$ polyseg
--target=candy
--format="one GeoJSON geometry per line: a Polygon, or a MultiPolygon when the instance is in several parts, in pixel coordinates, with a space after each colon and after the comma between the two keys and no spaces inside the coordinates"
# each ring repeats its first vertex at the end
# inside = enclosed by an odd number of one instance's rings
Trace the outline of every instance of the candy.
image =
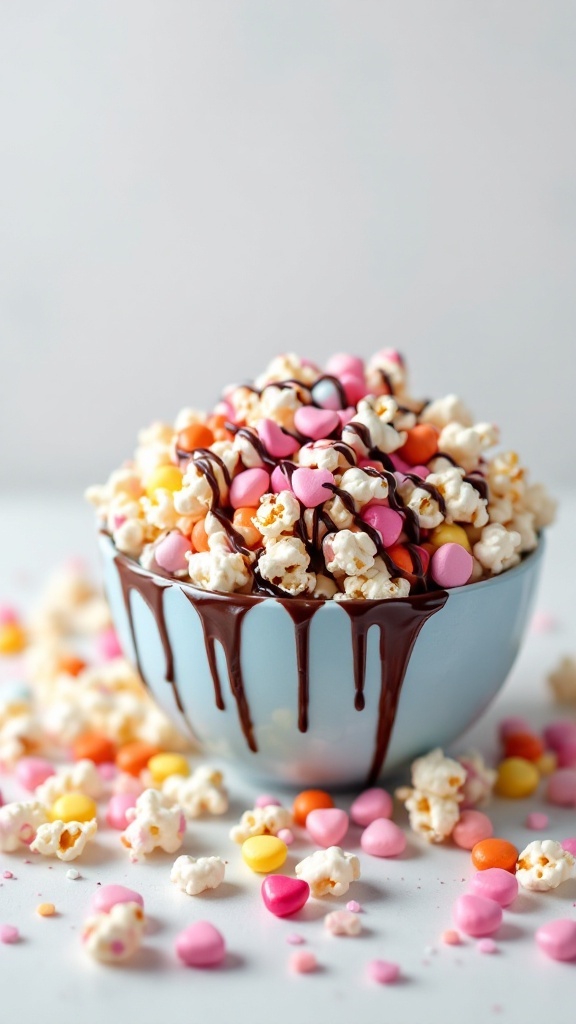
{"type": "Polygon", "coordinates": [[[263,808],[269,806],[281,806],[281,803],[275,796],[265,793],[260,795],[255,799],[254,804],[255,808],[263,808]]]}
{"type": "Polygon", "coordinates": [[[498,773],[495,788],[497,793],[501,796],[513,799],[522,799],[531,795],[536,789],[540,781],[540,777],[537,769],[532,762],[521,757],[510,757],[503,760],[498,766],[498,773]]]}
{"type": "Polygon", "coordinates": [[[561,842],[562,847],[569,852],[576,858],[576,837],[571,837],[566,839],[561,842]]]}
{"type": "Polygon", "coordinates": [[[22,652],[26,645],[26,635],[24,629],[16,622],[9,622],[0,625],[0,656],[11,656],[16,655],[22,652]]]}
{"type": "Polygon", "coordinates": [[[288,475],[280,466],[276,466],[271,475],[271,487],[273,492],[278,493],[284,490],[292,490],[290,477],[288,475]]]}
{"type": "Polygon", "coordinates": [[[72,747],[73,756],[76,761],[85,759],[93,761],[96,764],[101,764],[114,762],[116,755],[116,745],[106,735],[99,733],[90,732],[88,733],[83,733],[74,740],[72,747]]]}
{"type": "Polygon", "coordinates": [[[293,832],[288,828],[283,828],[278,830],[277,834],[278,838],[282,840],[288,847],[293,844],[295,838],[293,832]]]}
{"type": "Polygon", "coordinates": [[[95,639],[95,643],[96,651],[103,660],[112,660],[121,656],[122,652],[115,628],[111,626],[100,631],[95,639]]]}
{"type": "Polygon", "coordinates": [[[548,802],[565,807],[576,807],[576,769],[568,768],[563,768],[554,772],[549,776],[548,781],[546,794],[548,802]]]}
{"type": "Polygon", "coordinates": [[[444,523],[432,530],[428,539],[428,543],[435,549],[447,543],[455,543],[460,545],[471,554],[471,545],[467,534],[463,527],[453,524],[444,523]]]}
{"type": "Polygon", "coordinates": [[[453,910],[454,922],[463,932],[474,937],[490,935],[496,931],[502,922],[502,908],[498,903],[491,899],[474,894],[463,894],[456,899],[453,910]]]}
{"type": "Polygon", "coordinates": [[[292,810],[294,821],[297,825],[305,826],[307,815],[313,810],[323,808],[332,808],[334,805],[332,798],[328,793],[322,790],[306,790],[299,793],[295,798],[292,810]]]}
{"type": "Polygon", "coordinates": [[[356,914],[347,910],[336,910],[327,914],[324,920],[324,925],[327,931],[334,936],[343,936],[356,937],[362,932],[362,923],[360,917],[356,914]]]}
{"type": "Polygon", "coordinates": [[[176,448],[181,451],[186,452],[192,452],[199,448],[207,448],[214,443],[215,438],[211,429],[203,424],[199,423],[195,423],[190,425],[179,432],[176,439],[176,448]]]}
{"type": "Polygon", "coordinates": [[[304,950],[298,950],[292,954],[289,960],[289,968],[296,973],[310,973],[316,970],[318,963],[315,954],[310,951],[304,950]]]}
{"type": "Polygon", "coordinates": [[[251,507],[242,507],[235,510],[233,516],[232,525],[235,531],[239,533],[245,543],[251,550],[262,546],[263,540],[262,534],[253,521],[258,509],[251,507]]]}
{"type": "Polygon", "coordinates": [[[95,801],[85,794],[71,792],[63,795],[55,801],[50,810],[50,817],[52,821],[75,822],[87,822],[95,818],[97,814],[97,807],[95,801]]]}
{"type": "Polygon", "coordinates": [[[560,961],[572,961],[576,959],[576,921],[571,919],[556,919],[539,927],[536,932],[536,942],[545,954],[552,959],[560,961]]]}
{"type": "Polygon", "coordinates": [[[401,458],[411,465],[425,464],[434,456],[438,449],[438,430],[429,423],[418,424],[407,431],[407,438],[404,445],[397,451],[401,458]]]}
{"type": "Polygon", "coordinates": [[[524,759],[533,762],[537,762],[544,752],[544,746],[542,740],[536,735],[532,733],[513,733],[506,736],[504,743],[504,751],[506,759],[514,757],[524,759]]]}
{"type": "Polygon", "coordinates": [[[292,473],[291,486],[296,496],[306,508],[312,508],[322,504],[332,497],[332,492],[330,488],[335,483],[333,474],[327,470],[320,469],[298,468],[292,473]]]}
{"type": "Polygon", "coordinates": [[[404,524],[404,520],[401,514],[386,506],[380,505],[366,505],[361,512],[361,519],[379,533],[383,546],[389,548],[397,542],[402,532],[404,524]]]}
{"type": "Polygon", "coordinates": [[[549,823],[549,818],[546,814],[538,812],[531,812],[526,819],[525,824],[528,829],[535,830],[543,830],[547,828],[549,823]]]}
{"type": "Polygon", "coordinates": [[[261,891],[262,898],[267,909],[277,917],[286,917],[298,912],[306,903],[310,895],[310,888],[307,882],[303,880],[291,878],[287,876],[272,874],[263,880],[261,891]]]}
{"type": "Polygon", "coordinates": [[[257,428],[260,439],[269,454],[276,458],[286,458],[295,453],[300,446],[299,440],[285,431],[277,424],[273,420],[267,419],[258,421],[257,428]]]}
{"type": "Polygon", "coordinates": [[[171,530],[156,546],[154,550],[154,556],[158,566],[166,572],[173,574],[185,572],[187,564],[186,554],[190,553],[192,549],[191,541],[177,530],[171,530]]]}
{"type": "Polygon", "coordinates": [[[445,543],[436,549],[431,559],[430,570],[434,581],[440,586],[448,589],[465,585],[469,580],[472,574],[474,563],[472,555],[458,543],[445,543]]]}
{"type": "Polygon", "coordinates": [[[149,761],[152,757],[161,752],[157,747],[152,744],[137,740],[126,744],[119,749],[115,759],[115,763],[120,770],[134,776],[138,776],[143,769],[146,768],[149,761]]]}
{"type": "Polygon", "coordinates": [[[201,968],[217,966],[224,960],[226,953],[226,944],[222,935],[214,925],[206,921],[197,921],[189,926],[178,935],[175,942],[175,950],[178,957],[186,966],[201,968]]]}
{"type": "Polygon", "coordinates": [[[493,835],[493,827],[489,818],[481,812],[476,810],[463,810],[452,832],[452,838],[457,846],[463,849],[472,850],[477,843],[489,838],[493,835]]]}
{"type": "Polygon", "coordinates": [[[393,810],[393,799],[383,788],[373,787],[362,792],[353,802],[350,809],[350,818],[356,825],[367,826],[377,819],[382,818],[391,818],[393,810]]]}
{"type": "Polygon", "coordinates": [[[346,812],[337,808],[319,808],[309,812],[306,818],[306,829],[315,843],[323,847],[337,846],[347,833],[349,824],[349,818],[346,812]]]}
{"type": "Polygon", "coordinates": [[[187,777],[190,773],[190,768],[187,758],[180,754],[168,752],[153,755],[148,762],[147,766],[153,781],[158,784],[163,783],[169,776],[176,775],[187,777]]]}
{"type": "Polygon", "coordinates": [[[380,959],[376,959],[369,962],[367,966],[367,972],[370,979],[380,984],[391,984],[397,981],[400,976],[400,969],[398,964],[380,959]]]}
{"type": "Polygon", "coordinates": [[[257,506],[260,497],[268,491],[270,486],[270,478],[268,472],[260,467],[245,470],[235,477],[230,488],[230,505],[235,509],[246,506],[257,506]]]}
{"type": "Polygon", "coordinates": [[[471,880],[470,887],[473,893],[494,901],[503,907],[509,906],[518,895],[518,882],[514,874],[497,867],[493,867],[477,872],[471,880]]]}
{"type": "Polygon", "coordinates": [[[53,765],[45,759],[34,757],[22,757],[17,763],[15,767],[15,775],[19,783],[26,789],[31,792],[35,790],[38,786],[45,782],[47,778],[55,774],[53,765]]]}
{"type": "Polygon", "coordinates": [[[404,832],[393,822],[386,818],[380,818],[371,822],[363,832],[360,841],[361,846],[364,852],[374,857],[392,857],[397,856],[405,850],[407,841],[404,832]]]}
{"type": "Polygon", "coordinates": [[[336,353],[331,356],[326,364],[326,373],[335,377],[339,377],[343,374],[349,374],[353,376],[360,377],[364,376],[364,361],[359,357],[343,353],[336,353]]]}
{"type": "Polygon", "coordinates": [[[499,950],[496,944],[491,938],[482,938],[477,944],[477,948],[480,953],[490,955],[495,953],[499,950]]]}
{"type": "Polygon", "coordinates": [[[145,486],[147,495],[150,499],[154,498],[158,490],[165,490],[171,492],[175,492],[181,490],[182,486],[182,471],[175,466],[171,465],[165,465],[156,468],[147,478],[145,486]]]}
{"type": "Polygon", "coordinates": [[[132,793],[118,793],[111,797],[106,810],[106,821],[109,826],[120,831],[126,829],[129,823],[126,814],[128,809],[135,807],[136,803],[136,794],[132,793]]]}
{"type": "Polygon", "coordinates": [[[107,884],[97,888],[92,897],[91,905],[94,913],[107,913],[116,905],[122,903],[135,903],[144,909],[144,900],[140,893],[136,891],[119,884],[107,884]]]}
{"type": "Polygon", "coordinates": [[[191,537],[192,546],[195,552],[208,552],[210,549],[208,535],[205,526],[205,520],[201,519],[193,526],[191,537]]]}
{"type": "Polygon", "coordinates": [[[499,724],[499,738],[503,743],[509,735],[521,733],[530,733],[531,729],[530,725],[526,719],[520,716],[510,716],[501,720],[499,724]]]}
{"type": "Polygon", "coordinates": [[[36,912],[39,916],[44,917],[50,917],[56,915],[56,908],[54,904],[49,902],[44,902],[36,906],[36,912]]]}
{"type": "Polygon", "coordinates": [[[576,723],[565,719],[562,719],[549,724],[544,730],[543,736],[546,746],[552,750],[557,751],[566,744],[576,740],[576,723]]]}
{"type": "Polygon", "coordinates": [[[329,437],[336,428],[340,425],[340,421],[337,412],[327,409],[323,409],[312,406],[302,406],[296,412],[294,419],[295,428],[304,436],[313,440],[318,440],[329,437]]]}
{"type": "Polygon", "coordinates": [[[20,934],[18,928],[12,925],[6,924],[0,926],[0,943],[5,944],[13,944],[19,942],[20,934]]]}
{"type": "Polygon", "coordinates": [[[341,410],[341,398],[339,390],[334,381],[325,378],[320,380],[312,389],[311,396],[316,405],[324,409],[331,409],[337,412],[341,410]]]}
{"type": "Polygon", "coordinates": [[[446,929],[441,935],[441,940],[444,944],[453,946],[460,945],[461,941],[459,933],[452,929],[446,929]]]}
{"type": "Polygon", "coordinates": [[[242,845],[242,857],[246,864],[254,871],[258,873],[269,873],[277,870],[284,864],[288,851],[286,844],[276,836],[266,835],[259,835],[246,839],[242,845]]]}
{"type": "Polygon", "coordinates": [[[490,868],[499,868],[514,873],[518,856],[518,850],[511,842],[498,838],[487,838],[477,843],[472,850],[472,863],[479,872],[490,868]]]}

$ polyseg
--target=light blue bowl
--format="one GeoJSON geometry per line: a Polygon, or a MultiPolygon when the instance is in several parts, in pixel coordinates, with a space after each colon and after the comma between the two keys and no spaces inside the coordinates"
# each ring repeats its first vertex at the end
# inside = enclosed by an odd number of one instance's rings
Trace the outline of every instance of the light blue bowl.
{"type": "MultiPolygon", "coordinates": [[[[372,627],[368,632],[363,710],[356,710],[351,614],[335,601],[318,602],[309,629],[309,670],[306,732],[303,728],[303,675],[298,673],[295,621],[278,599],[207,594],[191,586],[151,573],[117,553],[109,537],[100,537],[106,588],[118,634],[126,656],[138,666],[157,703],[178,723],[187,724],[207,752],[230,760],[259,781],[331,787],[359,785],[438,745],[446,746],[474,722],[501,688],[517,655],[533,602],[543,554],[544,541],[516,567],[492,579],[448,591],[444,604],[424,621],[409,658],[397,708],[385,706],[395,676],[394,662],[403,661],[397,615],[423,616],[426,604],[440,604],[443,597],[432,595],[385,602],[347,602],[383,618],[385,686],[381,683],[380,630],[372,627]],[[222,696],[218,701],[201,618],[195,602],[208,600],[218,604],[219,621],[236,622],[238,635],[227,637],[231,676],[221,644],[216,640],[214,671],[222,696]],[[394,723],[381,771],[377,762],[377,731],[387,711],[394,723]],[[237,684],[241,672],[243,693],[237,684]]],[[[293,616],[311,602],[290,599],[293,616]]]]}

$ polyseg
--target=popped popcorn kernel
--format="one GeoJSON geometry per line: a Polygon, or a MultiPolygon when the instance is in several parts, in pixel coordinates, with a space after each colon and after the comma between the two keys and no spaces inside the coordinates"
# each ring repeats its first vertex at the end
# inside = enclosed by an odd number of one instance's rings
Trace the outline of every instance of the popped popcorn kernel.
{"type": "Polygon", "coordinates": [[[339,847],[335,846],[326,849],[318,850],[298,863],[295,868],[296,876],[309,884],[312,897],[322,897],[326,895],[342,896],[347,892],[352,882],[360,878],[360,861],[356,855],[345,852],[339,847]]]}
{"type": "Polygon", "coordinates": [[[48,822],[39,826],[34,840],[30,845],[30,849],[44,856],[55,856],[60,860],[67,862],[74,860],[82,854],[88,842],[97,833],[97,825],[96,818],[86,822],[78,822],[74,821],[66,822],[60,820],[48,822]]]}
{"type": "Polygon", "coordinates": [[[120,962],[128,959],[138,951],[142,941],[145,925],[144,913],[140,904],[129,902],[115,904],[109,911],[91,916],[85,923],[82,935],[82,941],[87,952],[96,959],[106,963],[120,962]]]}
{"type": "Polygon", "coordinates": [[[292,814],[280,805],[273,804],[254,808],[243,813],[238,824],[230,830],[230,838],[235,842],[241,844],[251,837],[263,835],[270,835],[277,836],[282,829],[289,829],[292,825],[292,814]]]}
{"type": "Polygon", "coordinates": [[[576,877],[576,859],[556,841],[548,839],[531,841],[519,855],[516,867],[516,877],[520,885],[527,889],[538,891],[545,891],[555,888],[565,881],[576,877]]]}
{"type": "Polygon", "coordinates": [[[216,856],[195,858],[183,854],[175,860],[171,870],[170,879],[180,890],[190,895],[196,895],[208,889],[215,889],[223,882],[225,874],[225,863],[221,858],[216,856]]]}

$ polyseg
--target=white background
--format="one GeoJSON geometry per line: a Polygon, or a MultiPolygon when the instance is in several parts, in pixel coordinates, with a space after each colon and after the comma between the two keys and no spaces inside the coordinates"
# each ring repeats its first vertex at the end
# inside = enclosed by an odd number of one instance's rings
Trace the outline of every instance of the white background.
{"type": "Polygon", "coordinates": [[[570,445],[576,315],[576,62],[576,8],[570,0],[409,0],[93,0],[9,0],[0,5],[0,474],[4,486],[81,486],[104,476],[131,451],[137,428],[154,417],[170,417],[184,404],[209,405],[225,383],[252,375],[278,350],[292,349],[320,359],[335,349],[370,353],[382,344],[399,346],[410,359],[416,393],[429,396],[456,389],[482,418],[500,422],[506,444],[519,448],[537,476],[551,483],[574,475],[576,454],[570,445]]]}

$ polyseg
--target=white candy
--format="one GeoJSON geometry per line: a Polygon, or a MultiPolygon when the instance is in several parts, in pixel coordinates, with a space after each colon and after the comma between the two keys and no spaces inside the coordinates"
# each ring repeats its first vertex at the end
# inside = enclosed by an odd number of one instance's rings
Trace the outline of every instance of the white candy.
{"type": "Polygon", "coordinates": [[[268,542],[263,553],[258,560],[258,570],[263,578],[292,596],[297,596],[307,591],[312,591],[315,585],[315,575],[307,571],[310,561],[309,555],[302,541],[295,537],[281,537],[280,539],[268,542]]]}
{"type": "Polygon", "coordinates": [[[190,895],[196,895],[208,889],[215,889],[223,882],[225,874],[225,863],[221,858],[216,856],[195,858],[183,854],[175,860],[171,870],[170,879],[182,891],[190,895]]]}
{"type": "Polygon", "coordinates": [[[325,849],[319,850],[302,860],[295,868],[296,876],[309,884],[312,897],[321,897],[327,895],[341,896],[347,892],[351,883],[360,878],[360,862],[357,856],[343,851],[340,847],[334,846],[325,849]]]}
{"type": "Polygon", "coordinates": [[[337,910],[330,913],[324,918],[324,926],[332,935],[339,936],[343,935],[354,937],[360,935],[362,928],[362,923],[359,914],[344,910],[337,910]]]}
{"type": "Polygon", "coordinates": [[[34,839],[39,827],[47,821],[48,817],[47,809],[40,801],[34,801],[12,802],[0,807],[0,852],[12,852],[23,846],[29,846],[34,839]]]}
{"type": "Polygon", "coordinates": [[[170,801],[178,804],[188,819],[196,818],[203,814],[219,815],[225,813],[228,808],[228,798],[226,790],[222,784],[222,772],[205,765],[197,767],[188,777],[173,775],[165,779],[162,785],[163,795],[170,801]]]}
{"type": "Polygon", "coordinates": [[[520,559],[519,552],[521,545],[521,535],[515,531],[509,531],[498,523],[491,523],[483,528],[480,540],[473,547],[473,553],[483,567],[493,574],[497,574],[517,564],[520,559]]]}
{"type": "Polygon", "coordinates": [[[261,835],[277,835],[280,830],[290,828],[292,824],[292,817],[289,811],[279,805],[267,805],[263,807],[257,807],[242,814],[239,824],[231,829],[229,835],[234,842],[241,844],[249,838],[261,835]]]}
{"type": "Polygon", "coordinates": [[[553,672],[548,675],[548,682],[552,689],[556,700],[560,702],[569,704],[576,703],[576,661],[575,657],[565,656],[559,663],[553,672]]]}
{"type": "Polygon", "coordinates": [[[464,480],[464,470],[457,467],[451,467],[441,473],[435,473],[428,476],[426,482],[434,486],[444,498],[446,505],[445,521],[449,523],[470,523],[477,527],[483,527],[488,521],[488,514],[486,506],[486,502],[472,485],[464,480]]]}
{"type": "Polygon", "coordinates": [[[97,833],[97,822],[95,818],[87,822],[65,822],[58,820],[39,825],[34,841],[30,845],[31,850],[45,856],[55,856],[60,860],[67,862],[74,860],[82,854],[87,843],[97,833]]]}
{"type": "Polygon", "coordinates": [[[520,853],[516,867],[516,876],[518,883],[529,890],[540,891],[545,891],[555,888],[565,881],[576,877],[576,862],[573,856],[556,841],[548,839],[533,841],[520,853]]]}
{"type": "Polygon", "coordinates": [[[414,788],[439,797],[454,797],[458,792],[466,780],[466,769],[457,761],[445,756],[441,748],[436,748],[426,755],[415,760],[411,765],[412,784],[414,788]]]}
{"type": "Polygon", "coordinates": [[[130,851],[131,860],[135,861],[149,854],[156,848],[160,848],[169,853],[175,852],[182,844],[185,828],[185,819],[181,808],[177,805],[170,805],[165,797],[155,789],[147,789],[139,796],[134,807],[126,810],[126,819],[130,822],[119,838],[130,851]]]}
{"type": "Polygon", "coordinates": [[[374,566],[374,557],[377,552],[376,546],[370,537],[362,532],[356,532],[346,529],[338,532],[328,534],[324,539],[322,545],[327,569],[331,572],[338,572],[343,573],[347,576],[363,575],[374,566]]]}
{"type": "Polygon", "coordinates": [[[284,534],[290,534],[294,525],[300,517],[300,504],[293,493],[285,490],[275,494],[270,493],[262,496],[260,504],[252,521],[256,527],[266,540],[275,539],[284,534]]]}
{"type": "Polygon", "coordinates": [[[145,917],[141,906],[134,902],[116,903],[110,911],[89,917],[85,923],[82,938],[86,949],[95,959],[105,962],[112,963],[125,960],[134,955],[140,947],[145,927],[145,917]]]}
{"type": "Polygon", "coordinates": [[[51,776],[35,790],[35,796],[41,803],[51,806],[59,797],[71,792],[79,792],[96,800],[103,794],[103,783],[100,775],[94,763],[86,758],[69,765],[64,765],[57,768],[55,774],[51,776]]]}

